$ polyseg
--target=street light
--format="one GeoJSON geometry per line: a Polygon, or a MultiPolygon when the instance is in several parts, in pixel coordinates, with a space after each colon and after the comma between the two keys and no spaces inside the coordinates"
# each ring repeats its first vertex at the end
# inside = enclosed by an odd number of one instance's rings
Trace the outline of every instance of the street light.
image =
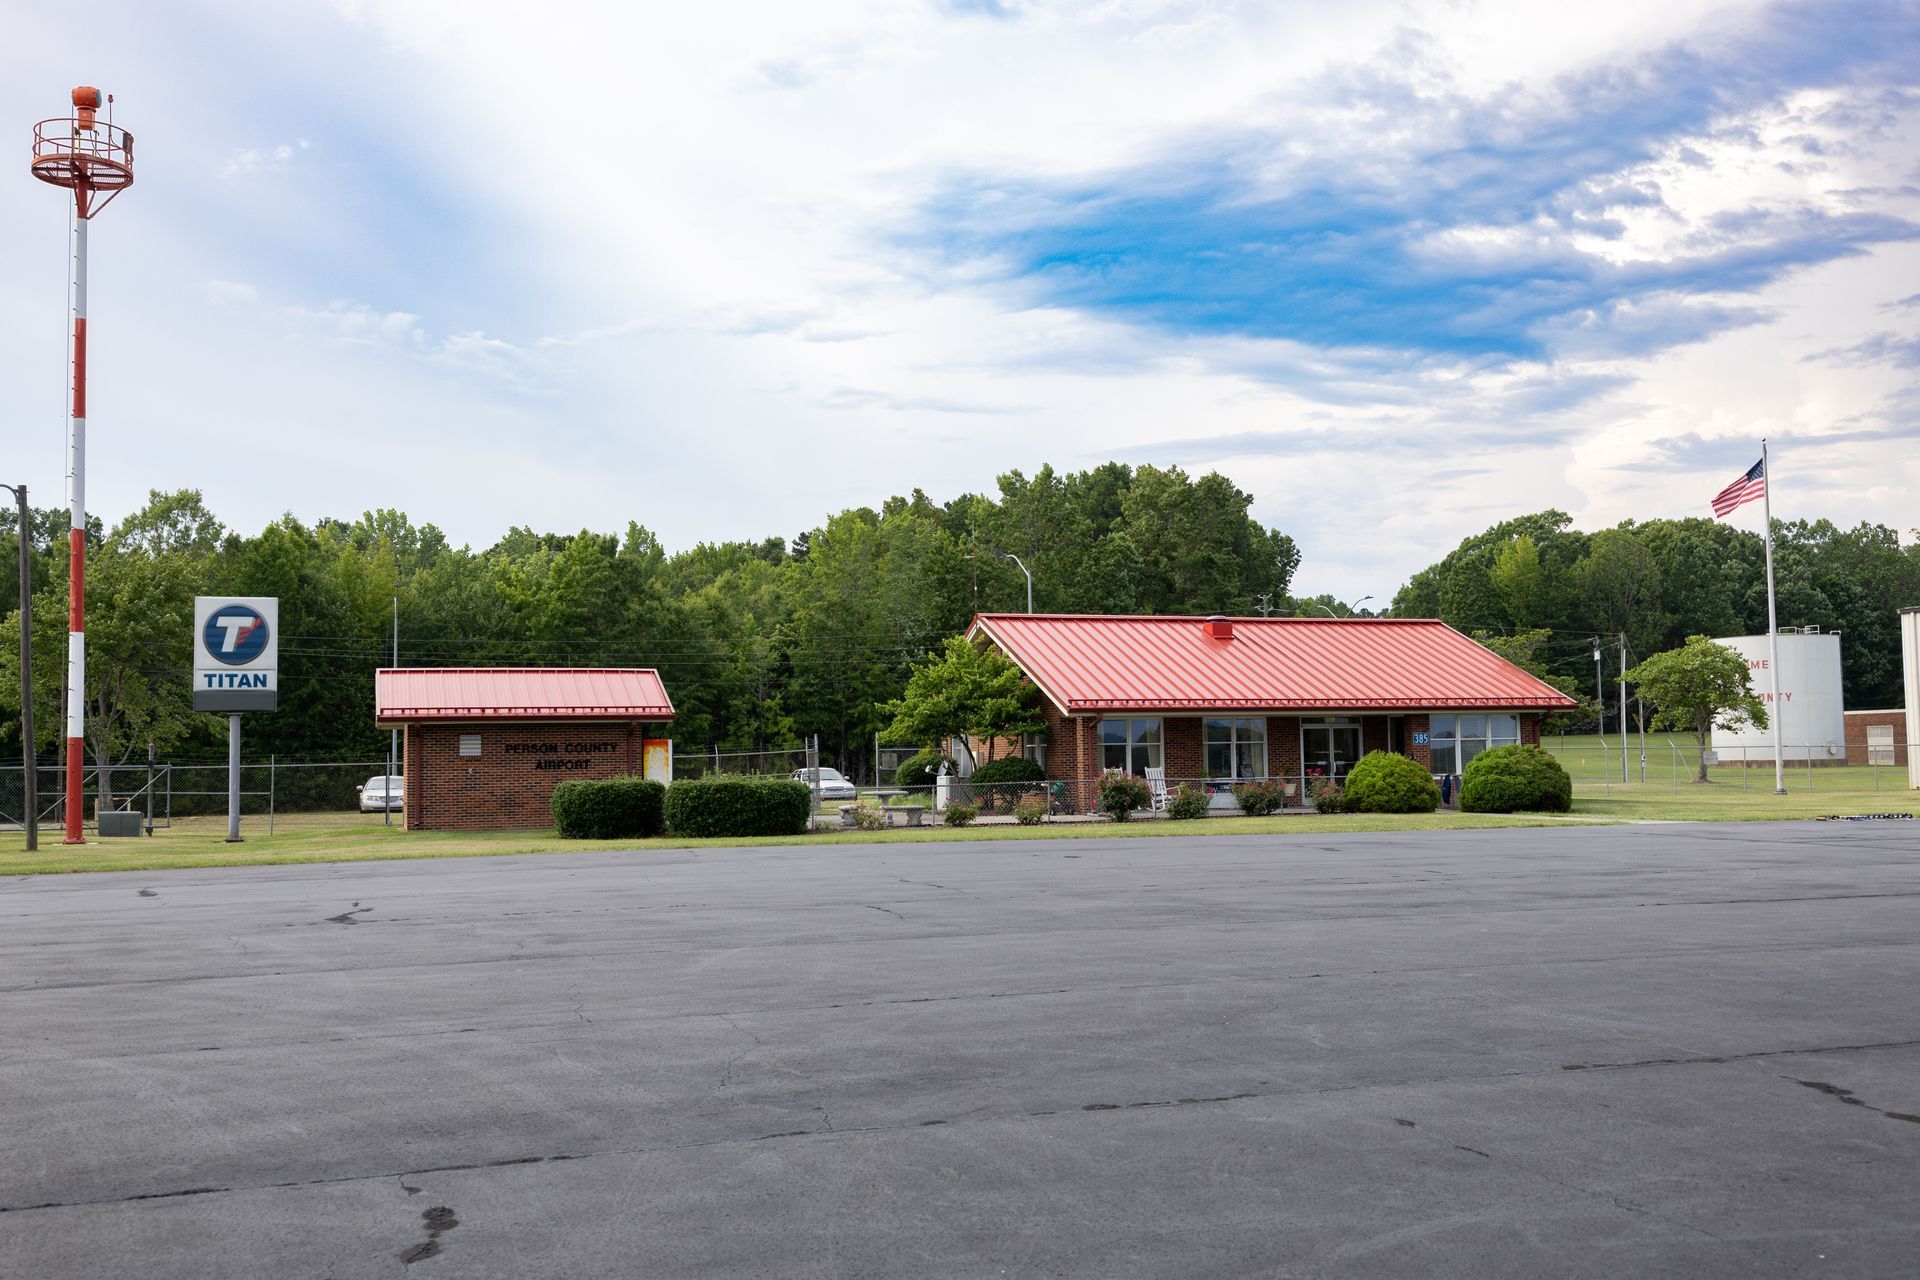
{"type": "Polygon", "coordinates": [[[37,850],[38,821],[37,776],[32,718],[31,631],[30,613],[31,561],[29,542],[29,512],[27,486],[1,485],[15,495],[18,513],[20,623],[21,721],[24,819],[27,851],[37,850]]]}
{"type": "MultiPolygon", "coordinates": [[[[1026,578],[1027,592],[1027,614],[1033,614],[1032,575],[1019,557],[1013,553],[995,553],[1001,558],[1006,558],[1012,560],[1019,566],[1026,578]]],[[[977,555],[970,553],[964,558],[971,560],[977,560],[977,555]]]]}
{"type": "Polygon", "coordinates": [[[1027,614],[1033,614],[1033,597],[1032,576],[1030,572],[1018,556],[1013,553],[1001,553],[1003,557],[1013,560],[1022,571],[1026,578],[1027,594],[1027,614]]]}
{"type": "Polygon", "coordinates": [[[1354,612],[1363,603],[1374,598],[1370,593],[1361,597],[1357,600],[1353,601],[1348,607],[1349,612],[1347,616],[1352,616],[1354,612]]]}

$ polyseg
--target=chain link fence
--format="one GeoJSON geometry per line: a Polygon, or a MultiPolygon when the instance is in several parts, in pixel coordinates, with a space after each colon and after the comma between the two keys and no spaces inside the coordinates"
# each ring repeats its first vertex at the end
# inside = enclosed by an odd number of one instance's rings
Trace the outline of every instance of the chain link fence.
{"type": "MultiPolygon", "coordinates": [[[[225,816],[228,802],[228,764],[221,762],[159,762],[88,768],[82,776],[87,828],[93,829],[99,808],[140,813],[143,825],[164,829],[175,818],[225,816]]],[[[241,764],[241,815],[272,818],[278,814],[359,812],[361,786],[386,775],[386,761],[283,761],[273,758],[241,764]]],[[[44,830],[61,825],[65,811],[65,768],[58,762],[40,764],[36,776],[40,825],[44,830]]],[[[19,830],[24,826],[24,768],[16,765],[0,771],[0,829],[19,830]]]]}
{"type": "MultiPolygon", "coordinates": [[[[1658,788],[1681,794],[1699,781],[1702,755],[1696,742],[1668,735],[1629,735],[1623,745],[1619,737],[1603,738],[1593,735],[1542,737],[1541,746],[1557,758],[1574,782],[1576,794],[1607,795],[1615,788],[1658,788]]],[[[1832,743],[1784,744],[1784,782],[1788,792],[1829,793],[1898,792],[1911,790],[1907,763],[1914,744],[1877,740],[1866,747],[1832,743]]],[[[1774,791],[1774,758],[1771,746],[1707,750],[1705,776],[1711,785],[1730,790],[1770,792],[1774,791]]]]}

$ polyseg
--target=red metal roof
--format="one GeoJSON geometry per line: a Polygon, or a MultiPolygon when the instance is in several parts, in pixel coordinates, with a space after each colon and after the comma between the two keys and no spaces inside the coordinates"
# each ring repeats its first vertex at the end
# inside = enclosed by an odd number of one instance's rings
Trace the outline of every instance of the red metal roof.
{"type": "Polygon", "coordinates": [[[1460,708],[1561,709],[1578,704],[1557,690],[1440,621],[1391,619],[1233,618],[1231,639],[1213,639],[1201,617],[994,614],[976,616],[968,635],[990,639],[1065,712],[1246,710],[1413,710],[1460,708]]]}
{"type": "Polygon", "coordinates": [[[480,668],[401,668],[376,671],[375,714],[378,722],[458,719],[549,718],[634,720],[671,720],[675,712],[655,669],[480,668]]]}

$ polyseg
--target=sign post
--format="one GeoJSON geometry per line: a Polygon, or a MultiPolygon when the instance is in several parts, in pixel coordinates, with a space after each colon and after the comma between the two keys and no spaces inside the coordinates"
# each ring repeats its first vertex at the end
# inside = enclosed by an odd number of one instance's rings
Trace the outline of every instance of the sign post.
{"type": "Polygon", "coordinates": [[[196,711],[225,712],[229,714],[228,842],[240,842],[241,712],[271,711],[277,708],[277,597],[196,597],[193,705],[196,711]]]}

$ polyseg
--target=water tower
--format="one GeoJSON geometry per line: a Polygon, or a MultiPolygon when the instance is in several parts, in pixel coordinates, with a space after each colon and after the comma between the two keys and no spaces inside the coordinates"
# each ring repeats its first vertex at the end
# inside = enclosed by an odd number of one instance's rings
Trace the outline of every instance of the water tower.
{"type": "Polygon", "coordinates": [[[70,553],[69,645],[66,684],[66,773],[65,844],[83,844],[85,661],[84,643],[85,457],[87,343],[88,238],[91,219],[133,181],[133,135],[110,122],[112,95],[106,95],[108,118],[101,120],[102,92],[86,85],[71,91],[72,115],[40,121],[34,128],[31,171],[37,179],[72,191],[75,211],[72,266],[71,393],[69,439],[70,553]]]}

